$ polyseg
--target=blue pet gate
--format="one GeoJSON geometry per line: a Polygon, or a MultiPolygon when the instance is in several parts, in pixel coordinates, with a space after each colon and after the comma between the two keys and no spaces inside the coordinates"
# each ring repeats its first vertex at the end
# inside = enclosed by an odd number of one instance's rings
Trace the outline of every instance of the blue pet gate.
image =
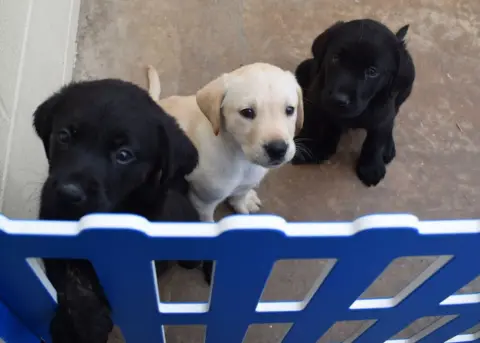
{"type": "Polygon", "coordinates": [[[163,325],[207,325],[205,343],[241,343],[250,324],[269,323],[293,323],[282,343],[314,343],[338,321],[370,320],[370,325],[364,326],[345,342],[364,343],[427,343],[480,341],[480,334],[467,331],[480,322],[480,294],[457,294],[458,290],[480,275],[480,220],[420,221],[412,215],[372,215],[347,223],[288,223],[276,216],[229,216],[217,224],[201,223],[190,224],[152,223],[140,217],[127,215],[88,215],[79,222],[51,222],[10,220],[0,215],[0,342],[15,343],[39,342],[39,336],[49,341],[48,326],[54,307],[55,292],[43,273],[35,257],[50,257],[89,258],[94,265],[114,311],[114,320],[121,328],[127,342],[144,343],[165,343],[163,325]],[[216,260],[214,280],[209,303],[163,303],[158,298],[152,260],[216,260]],[[302,301],[258,302],[275,261],[285,259],[315,259],[334,260],[319,277],[309,296],[302,301]],[[392,261],[399,257],[442,255],[409,285],[393,298],[357,299],[392,261]],[[391,339],[400,331],[419,318],[427,316],[443,317],[410,339],[391,339]]]}

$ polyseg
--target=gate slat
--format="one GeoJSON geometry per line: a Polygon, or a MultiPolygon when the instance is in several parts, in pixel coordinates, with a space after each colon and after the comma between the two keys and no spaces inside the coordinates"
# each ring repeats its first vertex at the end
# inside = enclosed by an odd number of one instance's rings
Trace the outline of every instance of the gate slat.
{"type": "Polygon", "coordinates": [[[233,232],[225,233],[221,238],[219,255],[222,256],[218,261],[216,266],[205,343],[241,343],[251,323],[250,319],[255,313],[258,302],[277,256],[277,248],[275,243],[280,238],[277,232],[260,231],[258,232],[233,232]]]}
{"type": "Polygon", "coordinates": [[[1,301],[0,304],[0,342],[4,341],[7,343],[11,342],[28,343],[38,343],[39,339],[15,316],[11,312],[1,301]]]}

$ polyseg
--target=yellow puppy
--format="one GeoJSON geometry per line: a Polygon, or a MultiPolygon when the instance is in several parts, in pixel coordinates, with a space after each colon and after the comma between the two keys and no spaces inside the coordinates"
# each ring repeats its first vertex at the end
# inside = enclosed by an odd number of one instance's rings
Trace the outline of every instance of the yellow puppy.
{"type": "Polygon", "coordinates": [[[186,96],[173,96],[159,100],[161,89],[158,74],[152,66],[148,70],[150,95],[165,111],[177,119],[179,124],[199,151],[199,165],[187,178],[190,184],[190,199],[198,211],[203,221],[213,221],[215,208],[226,199],[238,213],[248,214],[259,210],[261,203],[255,190],[270,168],[278,167],[290,161],[295,154],[294,134],[303,126],[303,106],[301,89],[292,73],[266,63],[256,63],[241,67],[212,81],[198,91],[196,95],[186,96]]]}

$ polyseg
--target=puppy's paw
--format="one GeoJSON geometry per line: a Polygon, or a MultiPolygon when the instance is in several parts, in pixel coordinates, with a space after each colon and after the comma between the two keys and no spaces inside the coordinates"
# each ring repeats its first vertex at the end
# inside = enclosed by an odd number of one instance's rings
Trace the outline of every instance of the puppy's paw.
{"type": "Polygon", "coordinates": [[[205,282],[209,285],[211,285],[213,270],[213,261],[203,261],[203,269],[202,267],[205,282]]]}
{"type": "Polygon", "coordinates": [[[206,285],[211,286],[212,280],[212,274],[210,273],[204,272],[204,281],[208,284],[206,285]]]}
{"type": "Polygon", "coordinates": [[[247,214],[259,211],[262,204],[255,190],[251,189],[245,194],[241,196],[234,196],[228,199],[230,204],[237,213],[243,214],[247,214]]]}
{"type": "Polygon", "coordinates": [[[375,186],[384,178],[386,173],[386,169],[385,164],[381,163],[369,163],[369,164],[358,162],[356,169],[356,173],[359,179],[368,187],[375,186]]]}
{"type": "Polygon", "coordinates": [[[178,263],[179,266],[183,268],[188,270],[197,268],[198,267],[202,264],[201,263],[200,261],[193,261],[183,260],[179,260],[178,263]]]}
{"type": "Polygon", "coordinates": [[[297,147],[297,151],[294,157],[291,161],[291,164],[295,165],[310,164],[320,164],[326,161],[330,158],[332,154],[313,153],[310,151],[301,150],[301,148],[297,147]]]}
{"type": "Polygon", "coordinates": [[[385,146],[383,154],[383,160],[385,164],[388,164],[395,158],[396,154],[396,149],[395,144],[393,140],[392,140],[385,146]]]}
{"type": "Polygon", "coordinates": [[[325,162],[331,158],[335,154],[336,150],[336,146],[329,147],[325,145],[324,148],[314,148],[313,146],[304,144],[300,144],[296,143],[296,153],[294,157],[291,162],[293,165],[308,164],[320,164],[325,162]]]}
{"type": "Polygon", "coordinates": [[[297,153],[291,161],[291,164],[295,165],[310,164],[317,164],[319,163],[317,159],[303,154],[297,153]]]}

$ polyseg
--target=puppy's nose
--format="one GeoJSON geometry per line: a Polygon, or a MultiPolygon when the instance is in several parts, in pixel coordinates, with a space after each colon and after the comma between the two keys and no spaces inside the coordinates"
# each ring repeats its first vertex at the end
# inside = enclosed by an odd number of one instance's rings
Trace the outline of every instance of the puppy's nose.
{"type": "Polygon", "coordinates": [[[332,99],[335,103],[337,105],[341,107],[345,107],[349,105],[350,103],[350,99],[348,95],[344,93],[339,92],[332,94],[332,99]]]}
{"type": "Polygon", "coordinates": [[[288,145],[285,141],[281,140],[275,140],[277,141],[272,141],[265,145],[264,148],[268,155],[271,160],[278,160],[282,159],[285,155],[287,151],[288,147],[288,145]]]}
{"type": "Polygon", "coordinates": [[[63,200],[69,202],[69,203],[78,205],[86,201],[86,195],[84,191],[78,184],[74,183],[64,183],[66,184],[61,184],[57,189],[58,194],[61,198],[63,200]]]}

